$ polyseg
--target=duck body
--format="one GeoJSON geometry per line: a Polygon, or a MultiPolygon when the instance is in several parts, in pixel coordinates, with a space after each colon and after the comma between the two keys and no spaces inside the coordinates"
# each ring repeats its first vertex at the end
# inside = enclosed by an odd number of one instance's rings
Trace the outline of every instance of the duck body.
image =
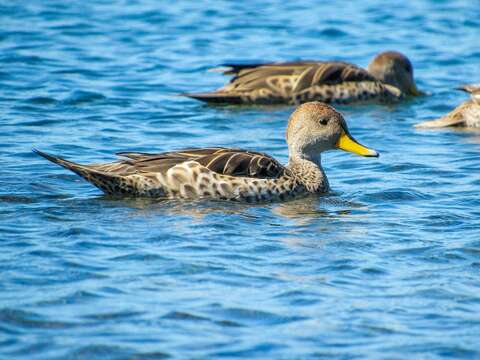
{"type": "MultiPolygon", "coordinates": [[[[227,200],[243,200],[247,201],[284,200],[291,197],[295,197],[307,192],[307,187],[296,173],[297,167],[291,169],[287,166],[283,166],[274,159],[264,154],[238,149],[216,148],[195,148],[155,154],[141,153],[118,153],[118,155],[129,159],[97,165],[81,165],[38,151],[38,154],[78,174],[107,194],[137,197],[166,198],[213,198],[227,200]]],[[[323,177],[315,187],[315,192],[324,192],[328,190],[328,181],[323,177]]]]}
{"type": "Polygon", "coordinates": [[[252,104],[299,104],[311,101],[320,101],[325,103],[346,104],[360,102],[393,102],[401,100],[414,87],[413,72],[410,61],[400,53],[392,52],[387,52],[381,54],[374,59],[367,70],[350,63],[335,61],[306,61],[242,65],[238,64],[225,64],[226,70],[224,74],[235,75],[227,85],[213,92],[184,94],[186,96],[211,103],[252,104]]]}
{"type": "Polygon", "coordinates": [[[196,148],[155,154],[151,153],[117,153],[127,159],[103,164],[82,165],[36,150],[35,152],[49,160],[72,171],[85,179],[107,194],[136,197],[171,198],[193,199],[198,198],[208,198],[226,200],[238,200],[251,202],[284,200],[312,193],[323,193],[329,191],[329,184],[320,163],[320,152],[327,149],[340,148],[366,156],[379,156],[375,151],[367,149],[352,139],[340,114],[325,104],[311,103],[304,105],[295,111],[290,120],[287,132],[287,141],[289,145],[289,163],[285,166],[266,154],[245,150],[216,147],[210,148],[196,148]],[[326,126],[319,123],[319,118],[323,121],[327,121],[326,126]]]}
{"type": "Polygon", "coordinates": [[[471,97],[470,99],[465,101],[456,108],[444,116],[438,119],[424,122],[414,126],[418,128],[430,128],[453,127],[459,127],[480,128],[480,84],[474,84],[472,85],[465,85],[458,88],[460,90],[470,93],[471,97]]]}

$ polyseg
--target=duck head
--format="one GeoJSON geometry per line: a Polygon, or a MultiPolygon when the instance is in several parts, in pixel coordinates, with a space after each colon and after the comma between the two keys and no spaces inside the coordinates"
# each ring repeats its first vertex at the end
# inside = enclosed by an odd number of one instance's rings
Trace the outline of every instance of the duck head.
{"type": "Polygon", "coordinates": [[[339,149],[368,157],[377,157],[380,155],[376,151],[368,148],[357,142],[350,134],[346,123],[342,115],[332,107],[326,104],[319,102],[310,102],[300,105],[290,116],[286,134],[289,153],[291,159],[299,158],[317,162],[319,158],[320,153],[328,150],[339,149]]]}
{"type": "Polygon", "coordinates": [[[404,55],[395,51],[387,51],[379,54],[372,60],[368,66],[368,70],[377,80],[396,87],[399,89],[405,94],[416,96],[423,94],[417,89],[413,75],[413,67],[409,59],[404,55]]]}

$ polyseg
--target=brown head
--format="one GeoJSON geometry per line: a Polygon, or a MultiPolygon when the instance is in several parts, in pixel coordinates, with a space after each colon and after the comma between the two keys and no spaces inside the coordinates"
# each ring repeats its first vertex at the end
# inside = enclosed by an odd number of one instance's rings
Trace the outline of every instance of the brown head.
{"type": "Polygon", "coordinates": [[[416,86],[413,75],[413,67],[409,59],[404,55],[395,51],[387,51],[379,54],[372,60],[368,66],[368,70],[377,80],[396,87],[402,91],[402,93],[416,96],[421,95],[416,86]]]}
{"type": "Polygon", "coordinates": [[[346,123],[342,115],[332,107],[326,104],[319,102],[309,102],[301,105],[293,112],[289,119],[286,136],[289,149],[289,154],[292,159],[297,157],[310,160],[316,159],[320,153],[327,150],[340,149],[354,153],[362,156],[373,157],[377,157],[380,155],[375,151],[367,148],[357,142],[350,134],[346,123]]]}

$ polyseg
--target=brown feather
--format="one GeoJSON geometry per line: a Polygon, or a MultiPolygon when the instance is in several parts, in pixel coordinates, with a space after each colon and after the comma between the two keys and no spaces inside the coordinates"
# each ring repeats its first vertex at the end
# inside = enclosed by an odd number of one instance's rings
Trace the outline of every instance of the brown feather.
{"type": "Polygon", "coordinates": [[[295,63],[290,63],[267,65],[247,69],[240,71],[238,75],[231,79],[230,83],[225,89],[240,91],[254,90],[267,86],[267,79],[271,77],[280,76],[299,76],[299,81],[302,84],[297,84],[295,90],[300,91],[314,85],[325,85],[323,84],[333,85],[345,82],[376,81],[374,77],[365,70],[349,63],[341,62],[297,62],[295,63]]]}
{"type": "Polygon", "coordinates": [[[242,64],[234,63],[226,63],[219,65],[220,66],[211,70],[215,72],[218,68],[224,75],[237,75],[241,72],[249,69],[256,68],[263,66],[275,65],[278,66],[303,66],[301,65],[316,63],[316,61],[303,60],[305,61],[278,62],[280,63],[271,62],[259,63],[242,64]]]}
{"type": "Polygon", "coordinates": [[[116,173],[129,174],[151,172],[153,173],[158,172],[165,174],[168,170],[174,166],[187,161],[194,161],[206,167],[210,170],[223,175],[254,177],[259,178],[276,178],[284,174],[285,168],[273,158],[262,153],[237,149],[217,148],[196,148],[156,154],[140,153],[118,153],[117,155],[130,158],[132,160],[127,160],[95,166],[96,169],[105,171],[108,165],[110,170],[116,173]]]}

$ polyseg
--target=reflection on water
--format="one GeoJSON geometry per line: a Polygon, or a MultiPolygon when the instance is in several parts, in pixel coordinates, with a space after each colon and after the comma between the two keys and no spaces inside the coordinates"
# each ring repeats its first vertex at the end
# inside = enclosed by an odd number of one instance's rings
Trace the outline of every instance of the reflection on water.
{"type": "Polygon", "coordinates": [[[103,195],[94,199],[110,207],[122,207],[132,209],[129,215],[135,217],[170,216],[185,216],[190,217],[194,220],[201,220],[208,215],[237,215],[246,219],[262,220],[261,216],[255,215],[255,209],[267,209],[275,215],[294,221],[299,225],[306,225],[317,220],[317,218],[344,216],[361,216],[361,209],[366,207],[365,205],[354,201],[343,199],[334,193],[323,195],[312,195],[285,202],[269,202],[254,204],[243,202],[238,202],[215,200],[207,200],[203,199],[195,200],[160,199],[138,198],[122,198],[103,195]]]}
{"type": "Polygon", "coordinates": [[[480,220],[479,131],[459,129],[419,130],[412,125],[444,115],[466,98],[452,88],[479,77],[478,30],[480,26],[477,2],[425,0],[404,4],[373,0],[339,3],[334,1],[178,2],[168,4],[150,0],[127,2],[0,1],[0,273],[0,359],[38,359],[283,358],[480,358],[479,237],[480,220]],[[339,106],[355,138],[382,153],[379,159],[367,159],[335,150],[321,156],[333,193],[281,203],[249,204],[214,201],[186,201],[108,198],[80,178],[32,154],[34,147],[83,163],[111,161],[117,151],[157,152],[195,146],[230,146],[266,152],[286,163],[285,127],[292,106],[207,106],[176,94],[209,90],[223,86],[229,78],[207,70],[223,62],[316,59],[348,60],[365,67],[374,54],[387,49],[400,50],[412,59],[419,88],[429,94],[394,105],[339,106]]]}

